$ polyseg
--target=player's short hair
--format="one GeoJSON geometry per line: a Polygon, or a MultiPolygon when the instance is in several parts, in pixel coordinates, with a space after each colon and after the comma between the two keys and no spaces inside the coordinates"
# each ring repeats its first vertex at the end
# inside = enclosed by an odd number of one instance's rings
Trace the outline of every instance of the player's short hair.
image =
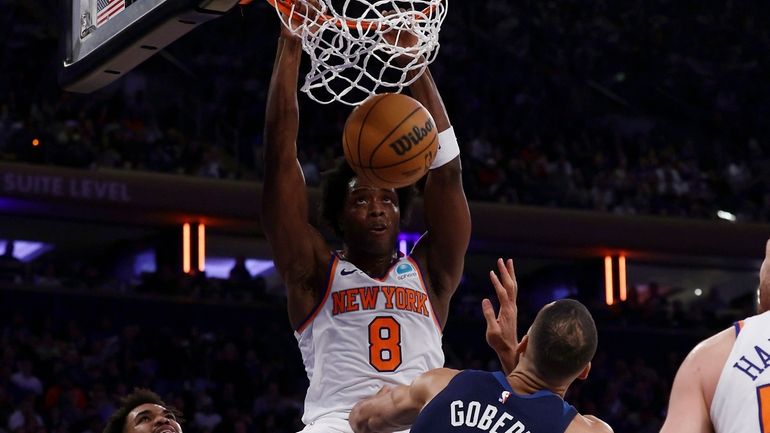
{"type": "Polygon", "coordinates": [[[533,355],[533,362],[537,370],[546,381],[560,381],[573,378],[582,371],[594,356],[597,348],[598,340],[597,330],[591,314],[583,304],[575,300],[569,299],[562,299],[543,309],[539,312],[529,331],[529,345],[533,355]]]}
{"type": "Polygon", "coordinates": [[[137,407],[144,404],[154,404],[162,406],[173,413],[176,417],[178,422],[182,422],[181,414],[175,409],[167,405],[157,394],[150,390],[141,388],[136,388],[133,392],[122,398],[120,407],[110,416],[102,433],[123,433],[126,420],[129,413],[137,407]]]}
{"type": "MultiPolygon", "coordinates": [[[[340,224],[340,216],[343,210],[347,195],[349,181],[357,175],[343,158],[338,158],[334,167],[323,174],[324,178],[321,187],[321,192],[320,213],[323,223],[329,226],[341,240],[343,236],[343,229],[340,224]]],[[[399,204],[400,216],[400,221],[402,225],[408,221],[412,203],[416,194],[416,188],[412,186],[396,189],[399,204]]]]}

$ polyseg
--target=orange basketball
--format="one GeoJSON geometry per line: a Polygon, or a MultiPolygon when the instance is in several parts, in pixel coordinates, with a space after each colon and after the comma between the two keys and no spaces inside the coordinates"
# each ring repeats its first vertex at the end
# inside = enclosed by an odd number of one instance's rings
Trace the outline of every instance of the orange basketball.
{"type": "Polygon", "coordinates": [[[414,183],[426,174],[435,157],[438,143],[435,123],[430,113],[420,102],[408,96],[400,94],[386,93],[371,96],[352,111],[345,124],[343,138],[344,155],[348,163],[359,176],[382,188],[400,188],[414,183]]]}

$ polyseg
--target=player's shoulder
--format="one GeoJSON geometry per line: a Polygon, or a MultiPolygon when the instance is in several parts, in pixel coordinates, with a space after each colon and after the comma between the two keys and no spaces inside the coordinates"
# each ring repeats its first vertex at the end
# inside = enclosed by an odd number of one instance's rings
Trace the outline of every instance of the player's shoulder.
{"type": "Polygon", "coordinates": [[[725,364],[729,357],[736,339],[735,329],[730,327],[704,340],[694,347],[684,360],[679,368],[675,382],[690,383],[702,391],[705,402],[709,406],[725,364]]]}
{"type": "Polygon", "coordinates": [[[457,375],[463,371],[444,367],[445,368],[438,368],[429,370],[416,378],[414,382],[420,384],[424,384],[429,383],[433,384],[438,383],[441,388],[442,388],[457,375]]]}
{"type": "Polygon", "coordinates": [[[410,387],[410,394],[413,400],[421,402],[424,405],[431,401],[437,395],[444,390],[454,377],[462,371],[446,368],[437,368],[428,371],[418,376],[412,383],[410,387]]]}
{"type": "Polygon", "coordinates": [[[565,433],[614,433],[609,424],[598,418],[592,415],[582,415],[578,414],[573,420],[565,431],[565,433]]]}
{"type": "Polygon", "coordinates": [[[736,332],[734,327],[730,327],[702,341],[693,348],[685,359],[684,363],[699,365],[703,363],[713,363],[716,357],[725,357],[731,350],[736,338],[736,332]]]}

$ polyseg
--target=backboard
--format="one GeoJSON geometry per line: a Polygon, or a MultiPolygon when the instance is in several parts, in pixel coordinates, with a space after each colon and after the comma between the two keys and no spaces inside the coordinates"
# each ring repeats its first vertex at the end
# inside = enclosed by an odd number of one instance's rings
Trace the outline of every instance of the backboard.
{"type": "Polygon", "coordinates": [[[66,8],[64,21],[65,35],[63,39],[63,60],[60,72],[60,82],[64,90],[81,93],[90,93],[114,81],[172,42],[203,23],[225,14],[237,4],[239,0],[65,0],[66,8]]]}

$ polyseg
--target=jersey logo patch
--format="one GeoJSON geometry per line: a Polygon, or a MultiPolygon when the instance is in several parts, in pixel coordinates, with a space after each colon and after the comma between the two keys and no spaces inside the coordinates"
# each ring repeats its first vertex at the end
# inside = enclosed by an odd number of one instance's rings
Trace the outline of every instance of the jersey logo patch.
{"type": "Polygon", "coordinates": [[[407,278],[417,277],[417,273],[413,266],[407,263],[404,263],[397,266],[396,271],[398,281],[399,280],[403,280],[407,278]]]}
{"type": "Polygon", "coordinates": [[[508,391],[502,391],[501,396],[498,400],[499,402],[504,404],[506,402],[510,395],[510,392],[508,391]]]}
{"type": "Polygon", "coordinates": [[[355,268],[354,270],[352,270],[342,269],[340,272],[341,276],[345,276],[350,275],[356,272],[355,268]]]}
{"type": "Polygon", "coordinates": [[[397,267],[396,271],[398,275],[400,275],[413,271],[413,267],[409,264],[402,264],[397,267]]]}

